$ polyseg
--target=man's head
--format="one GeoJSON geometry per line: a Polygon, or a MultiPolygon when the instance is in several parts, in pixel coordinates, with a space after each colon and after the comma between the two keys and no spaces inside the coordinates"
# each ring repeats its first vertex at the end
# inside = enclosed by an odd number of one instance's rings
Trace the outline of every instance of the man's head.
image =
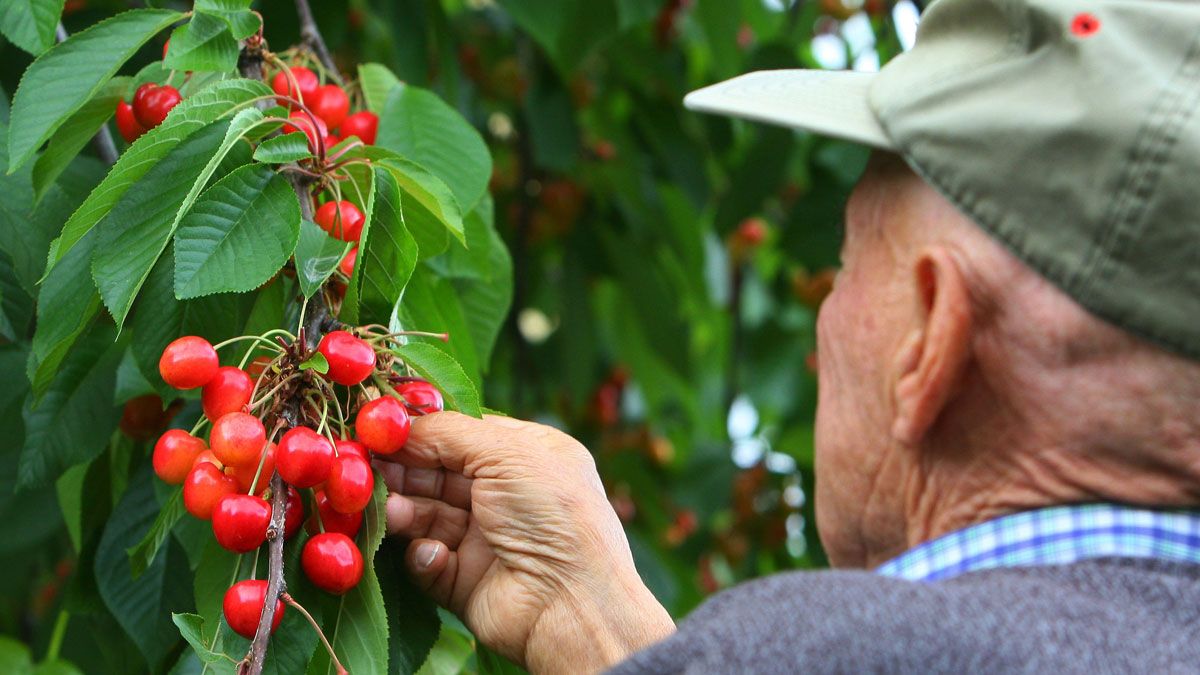
{"type": "Polygon", "coordinates": [[[1060,503],[1111,500],[1153,505],[1185,505],[1200,500],[1200,363],[1166,352],[1098,319],[1011,254],[892,154],[877,153],[847,206],[843,268],[818,320],[821,385],[817,424],[817,522],[831,560],[838,565],[874,565],[922,540],[1005,512],[1060,503]]]}

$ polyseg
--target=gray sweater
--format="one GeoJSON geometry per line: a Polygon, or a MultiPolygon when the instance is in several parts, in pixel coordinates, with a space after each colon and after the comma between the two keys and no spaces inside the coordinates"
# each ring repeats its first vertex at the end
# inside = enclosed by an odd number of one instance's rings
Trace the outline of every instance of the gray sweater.
{"type": "Polygon", "coordinates": [[[922,583],[885,578],[868,572],[821,571],[781,574],[742,585],[713,597],[683,622],[674,636],[631,657],[610,672],[619,675],[642,673],[1050,673],[1057,675],[1072,673],[1200,673],[1200,565],[1109,557],[1060,566],[999,569],[969,573],[942,582],[922,583]]]}

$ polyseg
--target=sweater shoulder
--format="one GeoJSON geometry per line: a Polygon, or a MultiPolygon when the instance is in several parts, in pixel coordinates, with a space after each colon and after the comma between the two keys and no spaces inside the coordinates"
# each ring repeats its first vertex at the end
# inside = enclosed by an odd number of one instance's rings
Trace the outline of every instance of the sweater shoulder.
{"type": "MultiPolygon", "coordinates": [[[[744,584],[711,598],[680,625],[677,635],[635,656],[616,672],[761,672],[815,668],[840,672],[1004,672],[1059,669],[1076,672],[1080,654],[1109,654],[1108,669],[1121,659],[1119,645],[1140,637],[1163,648],[1178,643],[1190,658],[1200,658],[1197,646],[1200,598],[1196,589],[1197,575],[1120,562],[977,572],[939,583],[920,583],[887,578],[867,572],[831,571],[787,573],[744,584]]],[[[1168,672],[1176,657],[1168,654],[1164,663],[1168,672]]]]}

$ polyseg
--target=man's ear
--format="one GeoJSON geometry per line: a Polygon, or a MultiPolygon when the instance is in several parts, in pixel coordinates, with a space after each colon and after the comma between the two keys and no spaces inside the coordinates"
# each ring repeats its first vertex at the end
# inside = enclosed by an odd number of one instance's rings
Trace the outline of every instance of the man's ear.
{"type": "Polygon", "coordinates": [[[929,431],[953,396],[966,371],[970,358],[970,341],[972,334],[972,318],[969,292],[963,272],[954,256],[945,247],[935,247],[922,253],[914,266],[915,308],[916,315],[913,330],[906,338],[893,364],[895,376],[893,394],[895,405],[892,433],[897,440],[907,445],[916,445],[929,431]]]}

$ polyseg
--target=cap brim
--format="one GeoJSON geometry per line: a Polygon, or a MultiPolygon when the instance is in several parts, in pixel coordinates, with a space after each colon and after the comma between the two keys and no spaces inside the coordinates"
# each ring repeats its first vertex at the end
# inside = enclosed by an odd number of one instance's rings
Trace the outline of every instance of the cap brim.
{"type": "Polygon", "coordinates": [[[868,89],[877,74],[847,71],[795,70],[775,70],[750,73],[691,93],[684,99],[684,105],[691,110],[731,116],[780,125],[855,142],[886,150],[894,150],[895,146],[886,135],[868,104],[868,89]]]}

